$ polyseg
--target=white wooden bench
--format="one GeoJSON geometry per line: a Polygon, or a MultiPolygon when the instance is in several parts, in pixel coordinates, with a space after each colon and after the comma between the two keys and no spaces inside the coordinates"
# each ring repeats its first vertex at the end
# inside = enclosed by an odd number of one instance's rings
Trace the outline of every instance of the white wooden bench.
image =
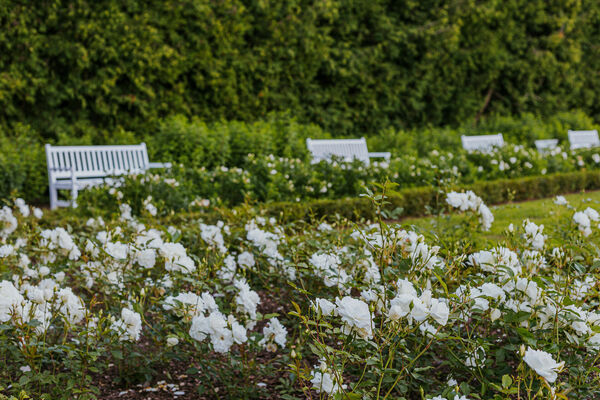
{"type": "Polygon", "coordinates": [[[316,140],[308,138],[306,141],[307,147],[312,156],[312,162],[317,163],[323,160],[330,160],[332,156],[340,157],[347,161],[351,161],[356,158],[368,165],[371,158],[383,158],[389,161],[391,156],[390,152],[368,152],[366,140],[364,137],[359,139],[322,139],[316,140]]]}
{"type": "Polygon", "coordinates": [[[587,148],[596,147],[600,146],[600,142],[597,130],[576,131],[570,130],[568,132],[568,137],[570,144],[570,148],[573,149],[587,148]]]}
{"type": "Polygon", "coordinates": [[[535,141],[535,145],[538,151],[542,153],[548,151],[552,150],[558,146],[558,139],[541,139],[535,141]]]}
{"type": "Polygon", "coordinates": [[[501,133],[493,135],[488,135],[468,136],[462,135],[461,138],[463,149],[469,151],[473,151],[490,152],[496,147],[500,147],[504,146],[504,142],[503,135],[501,133]]]}
{"type": "Polygon", "coordinates": [[[138,145],[88,146],[57,146],[45,145],[49,183],[50,203],[51,210],[61,206],[76,205],[77,194],[80,189],[101,184],[111,176],[115,176],[136,173],[142,173],[151,168],[159,168],[170,167],[171,163],[149,163],[145,142],[138,145]],[[70,190],[72,202],[58,199],[58,190],[70,190]]]}

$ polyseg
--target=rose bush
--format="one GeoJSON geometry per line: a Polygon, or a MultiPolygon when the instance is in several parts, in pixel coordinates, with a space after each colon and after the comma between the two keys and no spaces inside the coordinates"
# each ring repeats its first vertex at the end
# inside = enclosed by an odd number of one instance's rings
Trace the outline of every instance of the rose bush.
{"type": "Polygon", "coordinates": [[[432,234],[387,222],[382,192],[368,195],[378,218],[365,225],[340,219],[334,222],[298,221],[283,225],[252,210],[215,210],[221,220],[200,220],[181,212],[165,217],[153,212],[154,199],[142,198],[145,205],[136,216],[124,193],[117,213],[81,220],[73,210],[41,213],[18,201],[0,212],[0,354],[3,395],[18,395],[21,391],[49,398],[102,398],[108,389],[98,384],[106,374],[112,377],[111,386],[118,392],[142,385],[140,391],[151,390],[160,370],[176,365],[198,380],[183,393],[208,398],[406,398],[449,399],[560,398],[595,399],[600,393],[599,377],[600,322],[597,249],[600,228],[596,209],[577,209],[558,198],[552,207],[571,207],[569,216],[550,227],[523,220],[522,228],[511,227],[499,241],[480,243],[470,237],[478,227],[482,203],[476,194],[449,194],[448,211],[457,206],[474,212],[464,216],[464,228],[440,224],[432,234]]]}

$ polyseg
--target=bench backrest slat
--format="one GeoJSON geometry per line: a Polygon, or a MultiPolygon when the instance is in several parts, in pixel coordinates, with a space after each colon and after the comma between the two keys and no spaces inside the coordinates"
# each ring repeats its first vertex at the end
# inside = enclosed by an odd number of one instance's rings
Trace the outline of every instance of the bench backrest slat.
{"type": "Polygon", "coordinates": [[[544,151],[551,150],[557,147],[558,145],[558,139],[541,139],[535,141],[535,145],[538,151],[544,151]]]}
{"type": "Polygon", "coordinates": [[[575,131],[569,129],[568,134],[571,149],[585,148],[594,147],[600,146],[600,142],[597,130],[575,131]]]}
{"type": "Polygon", "coordinates": [[[120,175],[134,172],[143,172],[148,166],[147,146],[143,143],[139,145],[105,146],[46,146],[47,164],[49,173],[53,179],[66,179],[71,177],[71,169],[77,178],[104,177],[110,175],[120,175]]]}
{"type": "Polygon", "coordinates": [[[365,138],[361,138],[359,139],[331,139],[319,140],[307,139],[307,148],[311,153],[313,158],[313,162],[318,162],[322,160],[328,160],[333,156],[341,157],[348,162],[355,158],[368,164],[369,162],[369,156],[365,138]]]}
{"type": "Polygon", "coordinates": [[[494,147],[502,147],[504,144],[503,135],[501,133],[493,135],[488,135],[468,136],[462,135],[461,140],[463,148],[468,151],[478,151],[487,152],[492,151],[494,147]]]}

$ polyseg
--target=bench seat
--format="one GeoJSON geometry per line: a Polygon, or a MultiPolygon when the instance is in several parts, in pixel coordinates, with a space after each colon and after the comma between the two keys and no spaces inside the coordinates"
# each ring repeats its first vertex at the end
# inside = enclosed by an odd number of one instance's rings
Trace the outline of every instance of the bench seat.
{"type": "Polygon", "coordinates": [[[570,149],[591,148],[600,146],[600,142],[597,130],[592,130],[580,131],[568,130],[568,137],[570,144],[570,149]]]}
{"type": "Polygon", "coordinates": [[[504,146],[504,142],[503,135],[500,133],[493,135],[484,135],[470,136],[462,135],[461,138],[462,145],[464,150],[471,151],[490,152],[497,148],[504,146]]]}
{"type": "Polygon", "coordinates": [[[340,157],[347,161],[351,161],[356,158],[369,166],[370,158],[383,158],[389,162],[392,153],[386,152],[368,152],[366,140],[364,137],[359,139],[321,139],[317,140],[308,138],[306,141],[307,147],[312,156],[312,162],[317,163],[323,160],[329,161],[332,156],[340,157]]]}
{"type": "Polygon", "coordinates": [[[535,145],[538,151],[540,152],[544,152],[549,151],[555,149],[558,145],[558,139],[542,139],[538,140],[535,140],[535,145]]]}

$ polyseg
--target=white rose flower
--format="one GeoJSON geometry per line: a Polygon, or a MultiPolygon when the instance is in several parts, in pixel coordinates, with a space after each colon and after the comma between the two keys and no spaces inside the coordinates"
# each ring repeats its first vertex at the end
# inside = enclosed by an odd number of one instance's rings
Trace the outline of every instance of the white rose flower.
{"type": "Polygon", "coordinates": [[[273,342],[284,348],[287,340],[287,330],[279,321],[276,317],[272,317],[263,329],[263,333],[264,337],[259,343],[259,345],[264,346],[269,350],[273,350],[277,348],[272,346],[273,342]]]}
{"type": "Polygon", "coordinates": [[[141,266],[147,269],[154,267],[156,260],[156,251],[153,249],[145,249],[138,252],[137,251],[136,258],[136,262],[141,266]]]}
{"type": "Polygon", "coordinates": [[[119,333],[121,341],[139,341],[140,335],[142,328],[142,323],[140,314],[134,311],[127,308],[123,308],[121,314],[121,319],[117,321],[113,324],[112,329],[119,333]]]}
{"type": "Polygon", "coordinates": [[[320,309],[323,316],[329,316],[333,315],[334,312],[336,307],[333,303],[326,299],[321,298],[317,298],[315,301],[314,308],[316,309],[320,309]]]}
{"type": "Polygon", "coordinates": [[[315,390],[320,393],[326,393],[329,395],[334,395],[340,392],[347,387],[344,385],[340,385],[336,382],[334,382],[334,379],[330,373],[317,371],[313,373],[313,378],[311,381],[315,390]]]}
{"type": "Polygon", "coordinates": [[[0,322],[6,322],[11,319],[11,315],[16,309],[24,300],[23,296],[19,292],[11,282],[7,281],[0,281],[0,322]]]}
{"type": "Polygon", "coordinates": [[[568,202],[564,196],[556,196],[554,200],[554,204],[559,205],[567,205],[568,203],[568,202]]]}
{"type": "Polygon", "coordinates": [[[368,304],[361,300],[355,299],[346,295],[343,299],[336,299],[336,303],[337,307],[336,312],[341,318],[347,328],[346,333],[348,333],[352,330],[354,330],[364,339],[373,338],[371,314],[369,310],[368,304]]]}
{"type": "Polygon", "coordinates": [[[443,302],[436,299],[432,299],[431,301],[430,314],[433,319],[440,325],[445,326],[447,323],[449,315],[449,309],[447,305],[443,302]]]}
{"type": "Polygon", "coordinates": [[[254,266],[255,264],[255,259],[252,253],[246,251],[238,255],[237,263],[243,268],[250,268],[254,266]]]}
{"type": "Polygon", "coordinates": [[[426,304],[420,299],[418,298],[414,298],[413,301],[413,306],[410,314],[413,319],[419,322],[424,321],[429,315],[430,311],[426,304]]]}
{"type": "Polygon", "coordinates": [[[33,207],[33,214],[36,219],[41,219],[43,215],[43,211],[39,208],[35,207],[34,209],[33,207]]]}
{"type": "Polygon", "coordinates": [[[529,347],[528,348],[523,359],[536,373],[544,378],[550,383],[556,382],[557,374],[564,368],[564,361],[559,363],[556,362],[549,353],[539,350],[534,350],[529,347]]]}
{"type": "Polygon", "coordinates": [[[595,210],[589,207],[584,210],[584,213],[588,216],[591,221],[596,222],[600,219],[600,214],[595,210]]]}

